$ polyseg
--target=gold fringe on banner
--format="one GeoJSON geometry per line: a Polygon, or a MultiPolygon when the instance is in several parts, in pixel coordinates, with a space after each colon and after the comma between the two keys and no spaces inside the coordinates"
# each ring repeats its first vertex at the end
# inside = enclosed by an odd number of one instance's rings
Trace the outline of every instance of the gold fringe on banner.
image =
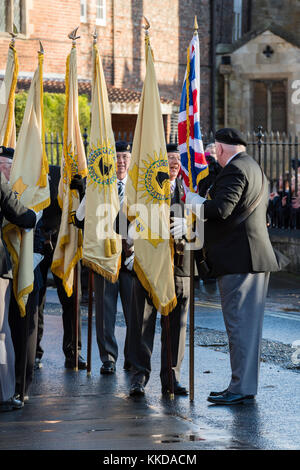
{"type": "Polygon", "coordinates": [[[106,270],[102,268],[97,264],[91,261],[84,258],[82,260],[83,265],[91,269],[95,272],[103,277],[107,280],[112,283],[114,283],[118,280],[119,272],[121,265],[121,258],[120,256],[117,270],[116,274],[110,273],[106,270]]]}

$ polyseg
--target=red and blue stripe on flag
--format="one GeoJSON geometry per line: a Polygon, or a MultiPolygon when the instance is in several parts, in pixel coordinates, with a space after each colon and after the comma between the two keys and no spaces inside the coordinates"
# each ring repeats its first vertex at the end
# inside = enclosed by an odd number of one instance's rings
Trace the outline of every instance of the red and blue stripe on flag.
{"type": "Polygon", "coordinates": [[[179,150],[181,158],[181,172],[185,194],[188,191],[197,192],[198,184],[201,179],[207,176],[208,172],[208,166],[205,156],[200,125],[200,51],[198,34],[194,34],[193,38],[187,50],[187,67],[182,90],[178,123],[178,132],[179,150]]]}

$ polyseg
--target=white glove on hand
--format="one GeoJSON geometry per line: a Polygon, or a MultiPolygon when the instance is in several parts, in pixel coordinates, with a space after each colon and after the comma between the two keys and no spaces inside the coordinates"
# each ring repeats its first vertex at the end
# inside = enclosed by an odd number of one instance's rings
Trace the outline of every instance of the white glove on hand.
{"type": "Polygon", "coordinates": [[[124,264],[129,271],[132,271],[133,267],[134,259],[134,253],[133,251],[132,255],[127,258],[126,259],[124,263],[124,264]]]}
{"type": "Polygon", "coordinates": [[[187,232],[187,222],[185,218],[177,217],[173,217],[173,221],[170,226],[170,232],[172,235],[174,239],[179,239],[183,238],[184,234],[185,236],[187,232]]]}
{"type": "Polygon", "coordinates": [[[129,224],[128,229],[127,239],[126,240],[129,246],[132,246],[134,243],[134,239],[135,241],[138,237],[139,238],[138,232],[136,230],[136,224],[135,220],[129,224]]]}
{"type": "Polygon", "coordinates": [[[201,205],[202,204],[207,200],[197,194],[192,192],[188,192],[186,196],[186,204],[191,206],[191,209],[193,213],[197,215],[197,206],[201,205]]]}

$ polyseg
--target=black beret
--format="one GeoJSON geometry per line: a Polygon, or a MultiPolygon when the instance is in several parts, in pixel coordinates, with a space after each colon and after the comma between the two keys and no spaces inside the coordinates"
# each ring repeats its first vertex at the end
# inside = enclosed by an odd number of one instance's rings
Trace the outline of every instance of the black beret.
{"type": "Polygon", "coordinates": [[[179,153],[178,144],[174,143],[170,143],[166,145],[167,150],[168,154],[169,152],[176,153],[176,152],[179,153]]]}
{"type": "Polygon", "coordinates": [[[225,128],[218,130],[215,135],[215,139],[217,142],[226,144],[231,145],[242,145],[247,146],[247,142],[245,140],[243,136],[238,130],[231,128],[225,128]]]}
{"type": "Polygon", "coordinates": [[[131,144],[125,141],[117,141],[116,144],[116,152],[131,152],[131,144]]]}
{"type": "Polygon", "coordinates": [[[0,156],[2,156],[8,158],[13,159],[14,154],[14,150],[13,148],[9,148],[2,146],[0,146],[0,156]]]}

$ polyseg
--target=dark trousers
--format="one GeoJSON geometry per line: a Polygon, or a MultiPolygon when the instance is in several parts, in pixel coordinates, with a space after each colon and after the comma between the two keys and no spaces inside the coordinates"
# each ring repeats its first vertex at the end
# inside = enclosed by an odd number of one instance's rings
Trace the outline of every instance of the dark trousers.
{"type": "Polygon", "coordinates": [[[34,290],[29,294],[26,306],[26,313],[25,317],[21,318],[19,307],[13,294],[11,296],[9,311],[9,322],[15,353],[15,361],[16,393],[21,393],[21,387],[24,370],[22,370],[22,361],[24,353],[24,349],[23,349],[25,333],[27,329],[27,345],[26,349],[27,361],[25,376],[25,394],[28,394],[34,375],[34,368],[37,338],[38,316],[39,282],[37,282],[37,270],[40,268],[36,268],[34,272],[34,290]]]}
{"type": "Polygon", "coordinates": [[[95,292],[96,328],[97,340],[101,361],[104,362],[109,361],[116,362],[118,355],[118,347],[115,335],[115,324],[116,320],[118,293],[120,295],[126,326],[126,335],[124,349],[124,353],[125,361],[128,361],[128,326],[130,322],[131,314],[133,275],[129,272],[120,270],[119,277],[117,283],[111,283],[102,276],[96,273],[94,274],[95,292]]]}
{"type": "MultiPolygon", "coordinates": [[[[71,358],[74,356],[75,348],[75,317],[74,313],[75,303],[75,295],[68,297],[62,284],[62,280],[52,273],[58,295],[62,308],[63,332],[63,351],[66,358],[71,358]]],[[[40,344],[42,339],[44,327],[43,313],[46,299],[47,279],[48,271],[52,265],[53,252],[51,253],[46,253],[40,264],[40,269],[43,281],[43,284],[39,292],[38,319],[38,327],[37,342],[36,357],[41,358],[44,352],[40,344]]],[[[79,310],[78,347],[79,352],[81,349],[81,332],[80,309],[79,310]]]]}
{"type": "MultiPolygon", "coordinates": [[[[131,362],[133,370],[131,379],[132,383],[138,382],[144,385],[148,382],[151,370],[151,357],[153,349],[157,311],[147,293],[141,284],[137,277],[135,276],[133,290],[133,302],[132,315],[129,330],[129,361],[131,362]]],[[[177,298],[177,305],[173,311],[169,314],[171,349],[171,354],[173,377],[176,382],[179,382],[180,376],[180,368],[184,356],[186,333],[186,327],[189,302],[189,277],[183,277],[175,276],[175,290],[177,298]]],[[[169,386],[169,376],[167,355],[168,347],[167,343],[165,319],[162,316],[161,321],[162,330],[161,337],[161,370],[160,374],[162,386],[169,386]]]]}

